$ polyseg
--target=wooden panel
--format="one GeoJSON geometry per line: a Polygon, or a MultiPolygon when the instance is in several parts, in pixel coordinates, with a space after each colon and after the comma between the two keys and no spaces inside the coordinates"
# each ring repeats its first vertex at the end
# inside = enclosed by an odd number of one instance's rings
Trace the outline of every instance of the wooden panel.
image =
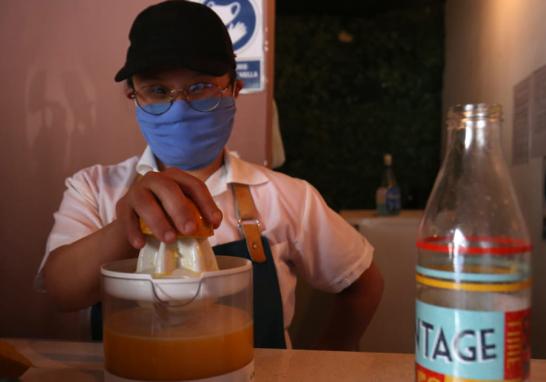
{"type": "Polygon", "coordinates": [[[275,0],[264,0],[264,24],[265,82],[265,87],[264,91],[239,96],[237,103],[238,109],[233,134],[228,143],[228,147],[238,152],[243,159],[270,167],[272,157],[271,140],[271,133],[273,113],[274,65],[275,0]]]}

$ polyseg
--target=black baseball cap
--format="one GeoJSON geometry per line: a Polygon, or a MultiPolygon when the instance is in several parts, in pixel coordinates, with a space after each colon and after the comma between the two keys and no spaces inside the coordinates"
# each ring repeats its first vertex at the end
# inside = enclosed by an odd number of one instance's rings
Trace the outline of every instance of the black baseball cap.
{"type": "Polygon", "coordinates": [[[135,19],[129,33],[130,45],[127,52],[126,63],[118,72],[115,77],[116,82],[126,80],[135,74],[157,69],[182,67],[202,73],[218,76],[235,71],[235,57],[231,40],[228,31],[220,18],[212,9],[205,5],[184,0],[170,0],[149,7],[142,11],[135,19]]]}

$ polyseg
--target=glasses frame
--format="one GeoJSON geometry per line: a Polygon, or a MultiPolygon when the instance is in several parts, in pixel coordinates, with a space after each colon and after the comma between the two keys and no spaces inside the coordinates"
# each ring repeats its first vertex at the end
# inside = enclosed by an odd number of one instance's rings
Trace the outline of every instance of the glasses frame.
{"type": "Polygon", "coordinates": [[[210,112],[216,110],[220,105],[224,96],[224,92],[231,87],[233,87],[232,96],[235,96],[235,81],[231,80],[226,87],[222,88],[214,84],[207,82],[200,82],[205,83],[212,85],[218,89],[221,96],[218,97],[218,101],[215,105],[210,108],[206,110],[201,110],[196,108],[188,98],[189,98],[187,89],[191,86],[198,84],[196,83],[192,84],[180,89],[170,89],[166,87],[168,89],[169,105],[165,110],[159,113],[154,113],[147,110],[140,103],[138,99],[138,90],[134,87],[132,88],[132,92],[130,93],[130,97],[139,108],[146,113],[151,115],[158,116],[163,114],[169,111],[173,104],[176,99],[181,98],[194,110],[201,112],[210,112]]]}

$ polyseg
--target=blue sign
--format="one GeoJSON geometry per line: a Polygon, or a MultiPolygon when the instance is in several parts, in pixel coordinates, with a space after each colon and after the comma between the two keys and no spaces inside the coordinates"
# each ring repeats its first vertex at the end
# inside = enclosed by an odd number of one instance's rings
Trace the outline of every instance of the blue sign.
{"type": "Polygon", "coordinates": [[[246,47],[256,32],[257,22],[257,14],[255,6],[251,0],[207,0],[203,3],[213,9],[220,17],[226,26],[232,41],[234,49],[236,53],[246,47]]]}
{"type": "Polygon", "coordinates": [[[242,80],[244,84],[243,89],[247,90],[256,89],[261,89],[261,62],[258,60],[253,60],[251,61],[237,61],[237,65],[236,70],[238,79],[242,80]]]}

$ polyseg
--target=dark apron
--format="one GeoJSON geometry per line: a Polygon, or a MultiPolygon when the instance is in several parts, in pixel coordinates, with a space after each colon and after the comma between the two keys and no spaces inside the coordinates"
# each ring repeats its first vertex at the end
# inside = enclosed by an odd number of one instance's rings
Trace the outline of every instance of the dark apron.
{"type": "MultiPolygon", "coordinates": [[[[286,348],[284,332],[283,309],[277,274],[268,239],[262,236],[261,238],[266,258],[266,261],[259,263],[253,261],[253,295],[254,317],[254,346],[260,348],[286,348]]],[[[251,259],[244,239],[237,241],[231,242],[215,246],[213,250],[216,255],[231,256],[251,259]]]]}
{"type": "MultiPolygon", "coordinates": [[[[277,274],[268,239],[262,236],[261,238],[266,258],[266,261],[259,263],[253,261],[253,303],[254,309],[254,346],[260,348],[286,348],[284,332],[283,309],[277,274]]],[[[214,255],[230,256],[251,259],[244,239],[219,245],[213,247],[214,255]]],[[[101,304],[99,303],[92,306],[91,313],[91,325],[92,339],[96,341],[102,341],[102,323],[101,304]]]]}

